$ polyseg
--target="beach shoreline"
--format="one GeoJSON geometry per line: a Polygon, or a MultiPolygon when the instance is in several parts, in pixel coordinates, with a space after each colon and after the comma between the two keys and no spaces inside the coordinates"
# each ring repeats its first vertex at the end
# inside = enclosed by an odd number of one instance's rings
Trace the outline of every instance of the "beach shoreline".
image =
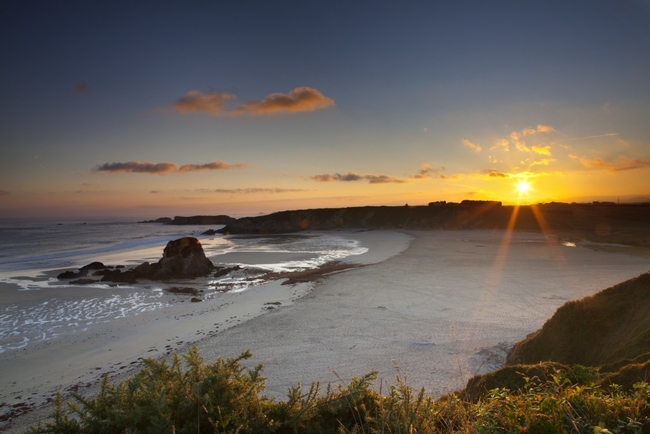
{"type": "Polygon", "coordinates": [[[283,278],[202,303],[176,302],[164,310],[145,313],[97,328],[56,345],[46,342],[11,355],[0,354],[2,401],[6,409],[17,408],[22,415],[13,417],[10,426],[1,427],[15,433],[49,416],[54,390],[92,394],[105,373],[115,382],[135,372],[142,357],[165,357],[196,345],[207,362],[219,356],[235,357],[248,348],[253,354],[252,364],[264,363],[268,396],[284,398],[289,385],[346,381],[375,369],[382,380],[394,384],[395,375],[406,376],[408,384],[437,396],[462,388],[471,376],[500,367],[508,347],[540,327],[563,302],[581,298],[649,270],[649,258],[578,247],[566,247],[537,233],[507,233],[503,231],[364,231],[351,233],[369,247],[368,253],[344,259],[350,267],[343,271],[338,269],[317,284],[307,281],[282,286],[283,278]]]}
{"type": "MultiPolygon", "coordinates": [[[[137,370],[143,358],[167,357],[173,352],[182,352],[197,341],[289,304],[313,290],[315,284],[331,274],[381,261],[407,248],[411,237],[395,231],[337,231],[338,235],[361,241],[368,249],[365,253],[348,257],[302,272],[266,272],[265,283],[252,286],[244,290],[232,290],[193,304],[190,296],[165,293],[162,297],[166,307],[90,326],[84,332],[29,344],[25,348],[0,353],[0,428],[26,426],[44,419],[50,414],[57,390],[66,400],[74,392],[85,394],[94,393],[105,373],[113,380],[127,377],[137,370]]],[[[108,290],[80,285],[48,288],[48,292],[54,297],[74,297],[83,294],[91,296],[108,290]]],[[[39,291],[21,291],[14,294],[12,301],[18,308],[28,309],[32,299],[39,291]]],[[[173,281],[173,285],[199,288],[208,285],[209,277],[183,281],[173,281]]],[[[10,290],[16,291],[16,285],[1,283],[4,295],[10,290]]],[[[137,284],[145,288],[155,286],[149,283],[137,284]]],[[[46,271],[44,275],[52,275],[53,271],[46,271]]],[[[233,254],[224,254],[229,259],[233,254]]],[[[116,287],[111,291],[121,291],[116,287]]]]}

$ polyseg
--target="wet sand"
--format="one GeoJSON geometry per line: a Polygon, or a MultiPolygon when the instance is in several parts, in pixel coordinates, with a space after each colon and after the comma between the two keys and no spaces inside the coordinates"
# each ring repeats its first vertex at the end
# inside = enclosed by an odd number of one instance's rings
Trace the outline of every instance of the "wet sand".
{"type": "MultiPolygon", "coordinates": [[[[264,363],[268,395],[284,398],[288,387],[297,383],[348,381],[371,370],[378,370],[381,381],[393,384],[396,375],[406,376],[409,384],[437,396],[463,387],[470,376],[500,367],[509,346],[537,329],[566,301],[581,298],[650,270],[650,258],[561,245],[557,240],[546,240],[542,234],[516,233],[510,238],[502,231],[410,231],[405,234],[393,231],[359,232],[370,252],[347,260],[359,265],[346,270],[335,270],[318,284],[304,282],[289,286],[277,281],[202,303],[177,302],[168,308],[104,325],[70,338],[50,341],[9,354],[0,354],[0,403],[5,401],[4,411],[17,404],[36,405],[50,399],[54,390],[86,392],[96,390],[96,382],[105,371],[118,380],[137,368],[139,358],[163,356],[195,343],[208,362],[219,356],[235,357],[248,348],[253,352],[252,364],[264,363]]],[[[13,430],[44,418],[49,410],[40,409],[13,420],[13,430]]]]}

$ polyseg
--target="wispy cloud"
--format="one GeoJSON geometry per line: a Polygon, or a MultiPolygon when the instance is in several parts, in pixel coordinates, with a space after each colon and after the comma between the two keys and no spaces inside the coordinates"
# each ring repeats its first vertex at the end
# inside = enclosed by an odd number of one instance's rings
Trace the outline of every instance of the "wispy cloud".
{"type": "Polygon", "coordinates": [[[515,135],[517,136],[512,138],[516,139],[520,136],[525,136],[540,133],[557,132],[556,129],[550,126],[538,124],[536,128],[525,128],[519,132],[515,131],[512,132],[510,136],[515,135]]]}
{"type": "Polygon", "coordinates": [[[433,168],[427,164],[421,166],[420,171],[414,175],[409,177],[412,179],[420,179],[441,178],[446,178],[446,176],[440,172],[444,171],[444,166],[439,169],[433,168]]]}
{"type": "Polygon", "coordinates": [[[225,112],[225,107],[228,102],[236,97],[231,93],[223,93],[209,92],[205,93],[195,90],[190,90],[182,97],[175,102],[173,107],[176,112],[183,114],[198,112],[214,116],[222,116],[225,112]]]}
{"type": "Polygon", "coordinates": [[[369,174],[361,175],[354,172],[350,172],[346,174],[332,173],[314,175],[309,178],[318,182],[330,182],[335,181],[350,182],[366,180],[371,184],[394,183],[405,183],[406,181],[402,179],[387,175],[377,175],[369,174]]]}
{"type": "Polygon", "coordinates": [[[269,95],[260,101],[249,101],[230,111],[228,114],[233,115],[248,115],[252,116],[285,113],[310,112],[319,109],[331,107],[335,105],[334,100],[324,96],[321,92],[316,89],[308,87],[300,87],[294,89],[287,94],[275,93],[269,95]]]}
{"type": "Polygon", "coordinates": [[[602,169],[612,171],[620,171],[631,170],[650,167],[650,159],[640,159],[636,158],[621,157],[614,161],[610,159],[598,158],[593,159],[581,158],[580,161],[585,167],[589,168],[602,169]]]}
{"type": "Polygon", "coordinates": [[[346,182],[367,181],[371,184],[398,183],[397,184],[407,183],[411,180],[419,180],[435,178],[444,179],[450,177],[442,173],[445,167],[437,168],[433,168],[428,164],[423,164],[418,172],[405,178],[401,178],[384,174],[380,175],[372,174],[359,174],[355,172],[342,173],[327,173],[310,176],[309,179],[319,182],[333,182],[335,181],[346,182]]]}
{"type": "Polygon", "coordinates": [[[544,159],[534,161],[531,163],[530,164],[531,167],[537,165],[544,165],[544,166],[548,165],[557,161],[556,159],[552,159],[542,158],[544,159]]]}
{"type": "Polygon", "coordinates": [[[545,155],[551,155],[550,147],[549,146],[541,147],[536,146],[532,146],[532,151],[538,154],[545,155]]]}
{"type": "Polygon", "coordinates": [[[581,140],[598,138],[607,137],[614,137],[619,135],[619,133],[604,133],[606,134],[593,135],[567,139],[564,141],[570,141],[581,140]]]}
{"type": "Polygon", "coordinates": [[[533,135],[540,133],[550,133],[557,132],[556,129],[551,126],[539,124],[534,128],[525,128],[520,131],[512,131],[508,138],[497,139],[494,145],[489,150],[497,150],[510,151],[511,147],[513,147],[519,151],[529,153],[534,152],[546,155],[550,155],[550,147],[548,146],[543,147],[535,146],[529,147],[522,139],[522,137],[533,135]]]}
{"type": "Polygon", "coordinates": [[[253,194],[278,194],[296,192],[303,192],[309,190],[301,189],[296,189],[274,188],[240,188],[236,189],[221,189],[207,190],[207,192],[211,192],[225,194],[240,194],[244,195],[253,194]]]}
{"type": "Polygon", "coordinates": [[[241,169],[247,167],[245,164],[241,163],[232,164],[226,163],[220,160],[216,160],[210,163],[202,164],[187,164],[179,167],[178,171],[181,172],[202,171],[205,170],[220,170],[241,169]]]}
{"type": "Polygon", "coordinates": [[[79,95],[84,95],[89,94],[90,90],[86,82],[77,82],[73,90],[73,93],[79,95]]]}
{"type": "Polygon", "coordinates": [[[506,151],[510,151],[510,141],[507,139],[497,139],[495,142],[494,146],[490,148],[490,150],[494,150],[499,149],[506,151]]]}
{"type": "Polygon", "coordinates": [[[178,171],[179,165],[169,162],[158,163],[148,162],[130,161],[132,162],[118,163],[106,163],[95,167],[94,171],[104,171],[114,173],[139,173],[160,174],[164,174],[178,171]]]}
{"type": "Polygon", "coordinates": [[[476,152],[481,152],[482,148],[480,145],[476,144],[465,138],[462,141],[463,144],[476,152]]]}
{"type": "Polygon", "coordinates": [[[510,178],[511,174],[499,171],[495,169],[488,169],[481,172],[485,175],[490,178],[510,178]]]}
{"type": "MultiPolygon", "coordinates": [[[[260,116],[287,113],[309,112],[335,106],[334,100],[325,96],[318,90],[310,87],[299,87],[292,90],[287,94],[279,93],[273,93],[258,101],[248,101],[232,109],[227,109],[226,105],[237,97],[232,93],[203,92],[195,90],[190,90],[173,104],[173,111],[183,114],[194,113],[201,113],[213,116],[260,116]]],[[[170,111],[164,108],[160,111],[170,111]]]]}
{"type": "Polygon", "coordinates": [[[229,164],[219,160],[216,160],[212,162],[204,164],[188,164],[180,166],[178,164],[171,162],[158,163],[133,161],[122,163],[107,163],[97,166],[92,170],[114,173],[142,173],[162,175],[177,172],[191,172],[207,170],[218,170],[241,169],[247,166],[241,163],[229,164]]]}

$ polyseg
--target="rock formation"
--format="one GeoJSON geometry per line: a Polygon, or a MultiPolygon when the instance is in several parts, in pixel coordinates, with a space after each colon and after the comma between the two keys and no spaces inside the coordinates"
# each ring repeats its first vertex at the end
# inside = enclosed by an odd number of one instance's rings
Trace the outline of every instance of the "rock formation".
{"type": "Polygon", "coordinates": [[[206,276],[213,272],[215,268],[211,261],[206,257],[200,242],[195,237],[186,237],[168,242],[163,252],[163,257],[156,263],[145,262],[132,269],[122,270],[121,267],[110,268],[99,262],[94,262],[81,268],[77,272],[71,271],[65,271],[57,276],[58,280],[78,279],[69,283],[78,284],[91,284],[98,281],[93,279],[79,279],[88,276],[90,270],[97,270],[91,275],[96,276],[102,276],[100,282],[127,283],[136,283],[138,279],[159,280],[185,279],[206,276]]]}
{"type": "Polygon", "coordinates": [[[214,267],[212,263],[205,255],[200,242],[196,238],[190,237],[187,237],[176,240],[170,241],[165,248],[163,253],[163,257],[153,266],[154,272],[151,278],[154,280],[160,280],[180,278],[191,278],[204,276],[210,273],[214,267]]]}

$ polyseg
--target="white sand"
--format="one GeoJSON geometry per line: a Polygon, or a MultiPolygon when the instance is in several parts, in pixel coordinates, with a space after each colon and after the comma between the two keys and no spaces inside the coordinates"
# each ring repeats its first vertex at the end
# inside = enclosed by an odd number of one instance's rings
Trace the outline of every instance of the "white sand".
{"type": "MultiPolygon", "coordinates": [[[[95,383],[103,372],[110,372],[113,378],[121,378],[137,366],[139,357],[157,356],[184,349],[195,340],[207,361],[219,356],[232,357],[249,348],[254,353],[252,363],[264,363],[268,395],[284,397],[289,386],[297,383],[349,381],[350,377],[378,369],[380,377],[393,385],[395,374],[406,375],[409,384],[437,395],[462,388],[471,375],[501,366],[507,347],[537,329],[566,301],[581,298],[650,270],[650,259],[621,253],[609,253],[583,247],[565,247],[538,234],[516,233],[504,244],[504,232],[476,231],[412,231],[407,234],[394,231],[371,231],[352,234],[371,250],[347,261],[370,265],[335,274],[311,291],[312,284],[283,286],[276,282],[201,303],[178,302],[167,308],[97,327],[82,334],[27,347],[24,351],[0,354],[0,402],[37,404],[59,389],[65,391],[75,384],[95,383]],[[280,302],[280,308],[270,309],[267,303],[280,302]]],[[[48,415],[46,411],[37,411],[15,420],[12,430],[48,415]]]]}

